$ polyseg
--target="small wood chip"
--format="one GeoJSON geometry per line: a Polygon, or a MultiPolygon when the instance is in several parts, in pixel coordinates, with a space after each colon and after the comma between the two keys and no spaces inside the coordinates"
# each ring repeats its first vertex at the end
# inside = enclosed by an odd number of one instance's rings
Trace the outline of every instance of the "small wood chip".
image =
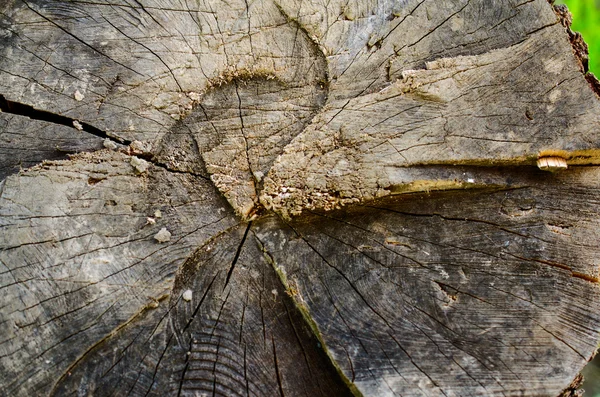
{"type": "Polygon", "coordinates": [[[183,293],[182,298],[183,300],[188,302],[192,300],[193,293],[192,291],[188,289],[183,293]]]}
{"type": "Polygon", "coordinates": [[[143,173],[147,170],[149,166],[148,162],[144,160],[134,156],[132,156],[130,162],[130,163],[139,174],[143,173]]]}
{"type": "Polygon", "coordinates": [[[83,127],[81,123],[79,121],[75,120],[74,119],[72,123],[75,128],[80,131],[83,131],[83,127]]]}
{"type": "Polygon", "coordinates": [[[171,233],[165,228],[162,228],[154,237],[154,239],[158,241],[160,243],[162,243],[170,241],[171,237],[171,233]]]}
{"type": "Polygon", "coordinates": [[[107,138],[103,141],[103,146],[108,149],[112,150],[116,150],[118,147],[116,143],[111,140],[107,138]]]}

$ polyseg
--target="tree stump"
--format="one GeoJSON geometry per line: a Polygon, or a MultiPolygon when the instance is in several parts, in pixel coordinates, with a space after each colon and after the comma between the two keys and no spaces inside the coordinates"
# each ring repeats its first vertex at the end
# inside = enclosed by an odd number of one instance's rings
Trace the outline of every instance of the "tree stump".
{"type": "Polygon", "coordinates": [[[600,326],[600,246],[600,105],[595,78],[588,74],[583,42],[569,28],[568,12],[541,0],[362,1],[218,0],[4,0],[0,6],[0,178],[0,288],[4,296],[0,311],[0,394],[10,396],[72,395],[377,396],[557,396],[569,385],[596,350],[600,326]]]}

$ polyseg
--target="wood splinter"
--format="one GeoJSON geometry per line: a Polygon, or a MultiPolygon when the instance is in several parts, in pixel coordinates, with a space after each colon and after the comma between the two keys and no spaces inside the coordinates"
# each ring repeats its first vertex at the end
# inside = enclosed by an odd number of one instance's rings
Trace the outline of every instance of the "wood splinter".
{"type": "Polygon", "coordinates": [[[555,172],[567,169],[568,167],[567,163],[565,158],[557,156],[547,156],[538,158],[537,163],[538,168],[545,171],[555,172]]]}

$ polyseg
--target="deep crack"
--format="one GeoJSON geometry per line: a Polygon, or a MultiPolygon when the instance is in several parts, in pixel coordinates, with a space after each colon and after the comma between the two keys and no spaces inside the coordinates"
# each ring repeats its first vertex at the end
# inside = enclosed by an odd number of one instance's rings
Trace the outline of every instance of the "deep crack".
{"type": "Polygon", "coordinates": [[[44,121],[55,124],[62,125],[75,129],[79,131],[83,131],[90,134],[104,139],[108,139],[117,143],[125,145],[129,145],[131,141],[116,137],[109,136],[106,132],[90,124],[76,119],[46,111],[37,109],[32,106],[21,103],[8,100],[2,95],[0,93],[0,111],[4,113],[13,114],[27,117],[34,120],[44,121]],[[80,130],[77,126],[81,128],[80,130]]]}

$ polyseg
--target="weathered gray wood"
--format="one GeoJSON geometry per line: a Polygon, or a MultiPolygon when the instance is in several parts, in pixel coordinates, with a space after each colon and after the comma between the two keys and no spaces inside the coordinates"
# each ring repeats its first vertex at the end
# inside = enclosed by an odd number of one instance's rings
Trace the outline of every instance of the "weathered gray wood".
{"type": "Polygon", "coordinates": [[[565,24],[546,1],[264,1],[103,0],[97,1],[11,0],[0,3],[0,95],[12,101],[95,127],[86,131],[3,112],[2,139],[16,132],[0,158],[6,177],[0,184],[0,288],[5,298],[0,305],[0,388],[6,395],[442,395],[557,395],[569,385],[597,347],[600,325],[598,180],[600,106],[565,33],[565,24]],[[536,160],[548,154],[568,162],[569,169],[556,175],[536,169],[536,160]],[[57,150],[90,151],[56,162],[57,150]],[[23,158],[9,153],[33,147],[23,158]]]}
{"type": "MultiPolygon", "coordinates": [[[[177,156],[199,163],[197,150],[205,147],[207,130],[191,131],[177,121],[199,111],[215,97],[202,95],[215,86],[233,84],[237,94],[243,80],[256,76],[275,78],[293,90],[281,96],[290,99],[318,90],[318,83],[328,89],[329,101],[308,129],[286,148],[287,156],[278,162],[261,195],[256,192],[256,173],[271,168],[273,149],[264,160],[251,151],[252,143],[247,137],[265,134],[250,114],[244,115],[241,108],[231,110],[237,122],[219,127],[227,138],[206,161],[215,165],[208,171],[239,214],[249,218],[261,204],[287,215],[300,213],[308,201],[325,208],[387,194],[394,179],[388,167],[428,163],[532,163],[541,151],[558,150],[570,157],[597,147],[598,106],[571,53],[569,41],[552,9],[542,1],[519,3],[503,2],[481,5],[464,1],[449,2],[442,7],[424,2],[372,4],[331,3],[327,5],[238,1],[222,7],[208,3],[194,9],[150,3],[142,7],[124,3],[69,4],[68,9],[59,2],[17,2],[10,10],[9,22],[20,23],[20,30],[8,29],[10,53],[0,67],[6,73],[1,89],[8,99],[34,104],[76,119],[83,119],[117,137],[147,141],[156,147],[163,138],[174,144],[170,130],[191,136],[157,158],[178,165],[177,156]],[[31,82],[22,71],[44,71],[44,80],[31,82]],[[299,185],[303,189],[287,193],[284,205],[277,202],[283,188],[299,185]],[[56,102],[53,85],[60,85],[63,99],[56,102]],[[74,48],[81,55],[72,62],[70,54],[74,48]],[[62,19],[63,14],[77,15],[77,19],[62,19]],[[239,154],[249,148],[246,162],[239,154]],[[329,197],[330,190],[342,197],[329,197]]],[[[265,113],[265,99],[257,95],[243,104],[268,115],[263,123],[278,121],[272,107],[265,113]]],[[[282,150],[294,129],[275,128],[270,137],[282,150]]],[[[322,106],[322,99],[315,98],[312,107],[322,106]]]]}
{"type": "Polygon", "coordinates": [[[348,211],[321,214],[285,224],[272,218],[257,226],[257,233],[296,300],[316,324],[325,342],[347,377],[366,395],[465,395],[516,395],[523,391],[530,395],[555,395],[571,381],[574,373],[597,347],[597,333],[591,326],[600,320],[598,291],[597,202],[598,170],[584,167],[554,178],[540,171],[523,175],[522,170],[501,170],[515,189],[464,191],[457,193],[435,193],[377,202],[348,211]]]}
{"type": "Polygon", "coordinates": [[[4,296],[11,297],[2,302],[2,389],[12,395],[43,394],[49,392],[60,376],[89,349],[127,322],[134,320],[139,313],[169,295],[176,270],[197,246],[237,223],[225,201],[213,193],[214,189],[207,180],[187,174],[177,174],[152,166],[144,174],[138,175],[130,162],[131,156],[105,150],[94,154],[82,154],[69,161],[45,163],[3,181],[0,209],[2,227],[0,260],[3,269],[0,276],[4,296]],[[172,234],[170,242],[159,243],[153,237],[164,226],[172,234]]]}
{"type": "Polygon", "coordinates": [[[427,63],[422,70],[404,70],[400,79],[376,93],[359,96],[350,100],[330,101],[310,126],[285,149],[285,153],[275,164],[268,178],[263,196],[268,208],[297,215],[311,201],[310,207],[333,207],[389,194],[394,188],[398,168],[418,164],[533,165],[541,153],[559,154],[573,164],[583,155],[585,164],[597,163],[598,131],[600,124],[600,104],[578,68],[566,39],[549,43],[548,37],[559,36],[563,26],[556,25],[530,35],[524,42],[480,55],[438,59],[427,63]],[[272,202],[284,194],[288,195],[282,203],[272,202]],[[338,197],[331,197],[330,192],[336,192],[338,197]]]}
{"type": "Polygon", "coordinates": [[[163,305],[153,313],[143,314],[144,318],[132,322],[96,348],[88,357],[69,371],[54,391],[58,395],[66,395],[73,390],[102,390],[103,394],[166,395],[184,394],[253,395],[288,395],[325,396],[344,395],[347,388],[328,361],[315,336],[282,288],[275,271],[262,255],[248,225],[240,225],[221,234],[201,247],[181,268],[176,279],[170,302],[163,305]],[[183,300],[183,292],[189,289],[194,292],[191,301],[183,300]]]}

